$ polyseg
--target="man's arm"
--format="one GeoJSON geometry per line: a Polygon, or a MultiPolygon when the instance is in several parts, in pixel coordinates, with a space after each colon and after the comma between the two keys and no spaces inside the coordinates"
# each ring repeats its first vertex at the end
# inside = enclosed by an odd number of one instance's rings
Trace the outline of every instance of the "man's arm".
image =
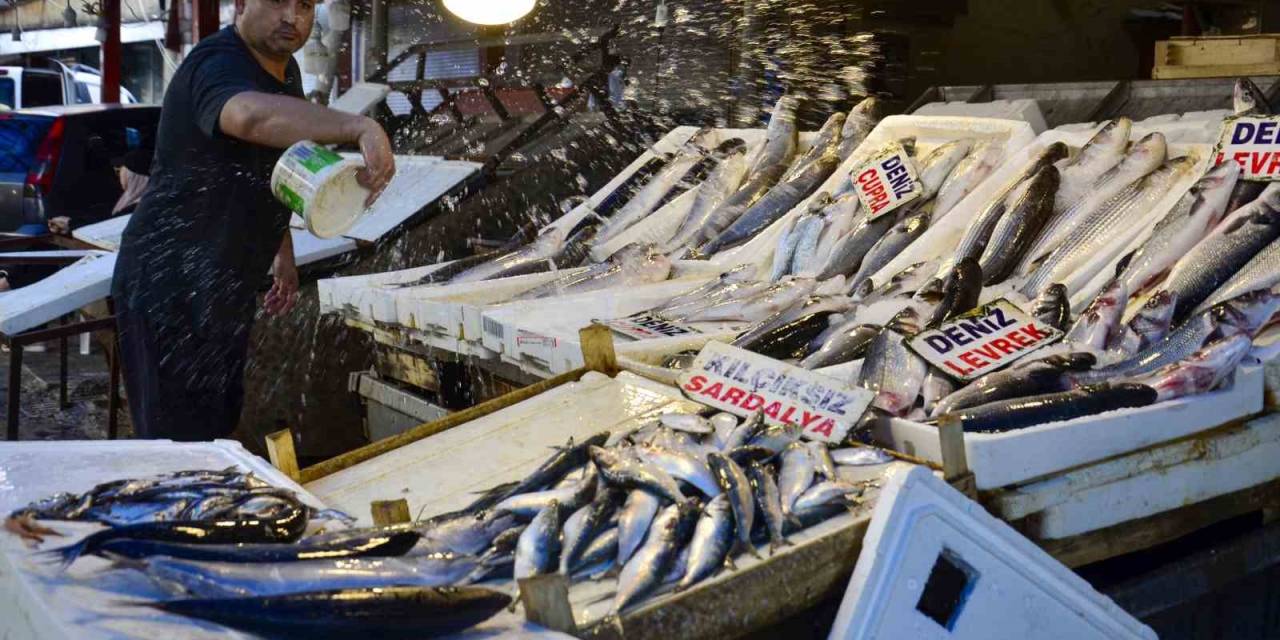
{"type": "Polygon", "coordinates": [[[337,143],[354,143],[360,146],[366,166],[357,177],[360,184],[372,192],[365,206],[372,203],[394,176],[395,166],[390,144],[385,132],[377,122],[364,116],[340,112],[293,97],[245,90],[234,95],[223,105],[218,118],[218,126],[222,134],[264,146],[284,148],[303,140],[311,140],[322,144],[337,143]]]}

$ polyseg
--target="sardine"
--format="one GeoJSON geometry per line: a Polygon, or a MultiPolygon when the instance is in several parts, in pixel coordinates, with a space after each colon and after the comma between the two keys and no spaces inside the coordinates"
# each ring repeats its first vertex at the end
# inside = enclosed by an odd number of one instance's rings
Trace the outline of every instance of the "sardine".
{"type": "Polygon", "coordinates": [[[580,508],[567,520],[563,529],[563,548],[559,561],[559,571],[567,576],[578,567],[585,551],[599,534],[610,526],[612,519],[625,497],[625,493],[619,490],[613,489],[599,492],[591,504],[580,508]]]}
{"type": "Polygon", "coordinates": [[[838,466],[869,466],[889,463],[894,459],[876,447],[859,446],[861,447],[849,447],[831,450],[831,456],[838,466]]]}
{"type": "Polygon", "coordinates": [[[514,577],[520,579],[556,572],[562,547],[561,532],[561,511],[559,503],[553,501],[537,514],[522,533],[518,542],[515,556],[514,577]]]}
{"type": "Polygon", "coordinates": [[[799,512],[807,511],[823,505],[834,503],[842,503],[851,497],[860,496],[863,489],[856,485],[842,481],[826,481],[814,485],[807,490],[796,500],[792,511],[799,512]]]}
{"type": "Polygon", "coordinates": [[[700,511],[695,499],[669,506],[655,518],[644,544],[623,567],[619,575],[617,592],[614,601],[614,614],[618,613],[640,602],[661,585],[675,563],[680,553],[694,533],[700,511]]]}
{"type": "Polygon", "coordinates": [[[766,466],[757,462],[752,464],[746,469],[750,481],[757,505],[763,518],[770,540],[770,554],[775,553],[778,547],[790,544],[783,531],[785,523],[785,517],[781,508],[781,502],[778,485],[766,466]]]}
{"type": "Polygon", "coordinates": [[[738,543],[743,548],[753,555],[759,557],[750,539],[754,518],[754,503],[749,480],[741,467],[722,454],[712,453],[708,455],[708,464],[716,475],[722,489],[728,497],[734,518],[738,543]]]}
{"type": "Polygon", "coordinates": [[[684,413],[665,413],[659,416],[660,423],[664,426],[683,432],[699,435],[708,435],[714,433],[714,428],[710,421],[696,414],[684,413]]]}
{"type": "Polygon", "coordinates": [[[761,429],[750,437],[745,446],[752,447],[762,447],[776,452],[780,452],[790,445],[800,440],[802,433],[802,425],[791,423],[774,425],[763,425],[761,429]]]}
{"type": "Polygon", "coordinates": [[[625,459],[615,451],[592,446],[589,451],[592,460],[599,469],[601,474],[608,483],[621,488],[634,489],[643,489],[672,502],[680,502],[684,497],[674,479],[663,470],[651,464],[644,463],[637,460],[625,459]]]}
{"type": "Polygon", "coordinates": [[[809,448],[810,456],[814,463],[815,472],[818,477],[828,480],[833,480],[837,479],[836,468],[836,464],[826,443],[818,441],[810,441],[805,444],[809,448]]]}
{"type": "Polygon", "coordinates": [[[576,510],[590,502],[595,494],[597,483],[597,473],[594,465],[587,465],[587,472],[583,478],[567,486],[536,492],[513,495],[495,505],[493,509],[499,513],[511,513],[523,518],[532,518],[547,507],[551,502],[555,502],[568,512],[576,510]]]}
{"type": "Polygon", "coordinates": [[[720,488],[714,476],[704,462],[689,454],[677,450],[665,449],[649,446],[636,446],[635,451],[642,459],[676,479],[682,480],[696,488],[706,496],[713,497],[720,493],[720,488]]]}
{"type": "Polygon", "coordinates": [[[728,495],[723,493],[704,504],[689,546],[690,558],[686,572],[677,587],[678,591],[686,589],[715,574],[729,559],[729,554],[735,539],[734,519],[728,495]]]}
{"type": "Polygon", "coordinates": [[[1030,249],[1033,242],[1053,213],[1054,198],[1059,186],[1059,177],[1057,169],[1047,165],[1034,175],[1016,197],[1005,205],[1006,210],[994,227],[979,262],[985,285],[999,284],[1012,274],[1021,259],[1030,249]]]}
{"type": "Polygon", "coordinates": [[[709,420],[714,429],[714,433],[712,437],[712,445],[721,450],[724,450],[731,434],[737,427],[739,422],[736,416],[725,412],[719,412],[711,417],[709,420]]]}
{"type": "Polygon", "coordinates": [[[617,566],[624,566],[639,547],[647,534],[651,523],[661,505],[661,498],[639,488],[630,492],[619,515],[617,554],[617,566]]]}
{"type": "Polygon", "coordinates": [[[141,602],[136,604],[165,612],[208,621],[259,636],[323,638],[363,637],[400,638],[449,635],[474,626],[492,617],[511,603],[512,598],[506,594],[480,587],[385,587],[309,592],[257,597],[177,599],[160,602],[141,602]]]}
{"type": "Polygon", "coordinates": [[[778,477],[781,509],[784,514],[789,514],[796,500],[812,485],[816,471],[816,464],[809,449],[801,443],[793,443],[782,452],[780,469],[778,477]]]}

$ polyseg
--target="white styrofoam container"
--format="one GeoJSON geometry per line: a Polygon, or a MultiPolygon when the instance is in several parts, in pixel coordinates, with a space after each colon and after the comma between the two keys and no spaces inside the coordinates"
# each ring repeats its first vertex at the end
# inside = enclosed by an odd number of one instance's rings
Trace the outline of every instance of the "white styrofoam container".
{"type": "Polygon", "coordinates": [[[994,502],[994,511],[1004,519],[1011,521],[1038,514],[1031,534],[1041,539],[1059,539],[1102,529],[1263,484],[1275,479],[1280,473],[1275,461],[1280,460],[1280,415],[1270,414],[1256,418],[1236,427],[1154,447],[1087,466],[1024,485],[999,495],[994,502]]]}
{"type": "Polygon", "coordinates": [[[874,510],[854,571],[829,635],[830,640],[859,640],[869,638],[953,638],[957,640],[1077,640],[1156,639],[1156,634],[1039,547],[923,467],[891,468],[874,510]],[[955,580],[934,579],[949,565],[955,580]]]}
{"type": "MultiPolygon", "coordinates": [[[[361,215],[351,227],[341,234],[345,238],[372,243],[377,241],[409,218],[482,169],[483,165],[475,162],[448,160],[434,156],[397,155],[395,159],[396,165],[396,174],[383,192],[371,207],[361,215]]],[[[343,157],[362,164],[361,156],[348,153],[343,157]]]]}
{"type": "MultiPolygon", "coordinates": [[[[0,539],[0,636],[16,638],[81,638],[95,640],[109,638],[241,638],[240,633],[138,608],[121,609],[121,601],[158,600],[171,598],[136,571],[104,571],[111,563],[96,557],[82,558],[63,574],[42,564],[16,536],[5,534],[0,539]]],[[[265,461],[249,453],[237,442],[225,440],[203,443],[178,443],[170,441],[121,440],[117,441],[0,442],[0,513],[6,514],[33,501],[62,491],[83,492],[102,482],[184,469],[222,469],[233,465],[252,472],[273,485],[296,491],[305,503],[324,508],[323,503],[265,461]]],[[[82,523],[49,523],[53,528],[70,533],[89,533],[98,527],[82,523]]],[[[47,538],[45,549],[73,542],[74,538],[47,538]]]]}
{"type": "MultiPolygon", "coordinates": [[[[1012,485],[1190,435],[1261,411],[1264,402],[1262,366],[1243,366],[1236,371],[1234,382],[1229,388],[1204,394],[1180,398],[1144,407],[1121,409],[1079,419],[1049,423],[1002,433],[966,433],[964,437],[967,461],[979,489],[991,489],[1012,485]]],[[[938,462],[943,460],[936,426],[896,418],[876,425],[876,437],[893,449],[938,462]]]]}
{"type": "Polygon", "coordinates": [[[393,320],[396,316],[394,302],[387,291],[394,291],[399,284],[416,280],[436,270],[447,266],[450,261],[426,266],[381,273],[320,279],[317,283],[321,314],[330,313],[340,313],[364,320],[372,321],[378,318],[389,318],[393,320]]]}
{"type": "Polygon", "coordinates": [[[997,100],[973,103],[960,101],[954,102],[933,102],[925,104],[913,111],[911,115],[924,116],[956,116],[994,118],[1023,121],[1029,124],[1036,135],[1048,129],[1037,100],[1027,98],[1009,100],[997,100]]]}

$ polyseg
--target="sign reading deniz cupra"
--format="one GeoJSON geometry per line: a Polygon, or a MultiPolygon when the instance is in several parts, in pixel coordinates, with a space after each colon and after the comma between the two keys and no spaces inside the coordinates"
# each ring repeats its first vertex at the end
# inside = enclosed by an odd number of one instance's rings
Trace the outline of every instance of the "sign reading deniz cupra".
{"type": "Polygon", "coordinates": [[[955,318],[934,329],[922,331],[907,343],[916,353],[952,377],[963,380],[971,380],[1006,366],[1062,338],[1062,332],[1027,315],[1007,300],[999,299],[955,318]]]}
{"type": "Polygon", "coordinates": [[[900,143],[893,142],[888,144],[872,158],[872,160],[851,175],[856,193],[868,213],[866,218],[871,219],[890,212],[918,198],[923,192],[923,188],[919,181],[912,161],[900,143]]]}
{"type": "Polygon", "coordinates": [[[1276,181],[1280,181],[1280,117],[1233,116],[1225,119],[1221,136],[1216,149],[1216,164],[1230,160],[1239,163],[1243,169],[1241,179],[1276,181]]]}
{"type": "Polygon", "coordinates": [[[744,417],[760,411],[767,423],[801,425],[803,437],[826,442],[840,442],[859,419],[875,395],[866,389],[853,387],[834,379],[723,343],[709,342],[701,351],[688,371],[678,378],[681,389],[689,399],[744,417]]]}

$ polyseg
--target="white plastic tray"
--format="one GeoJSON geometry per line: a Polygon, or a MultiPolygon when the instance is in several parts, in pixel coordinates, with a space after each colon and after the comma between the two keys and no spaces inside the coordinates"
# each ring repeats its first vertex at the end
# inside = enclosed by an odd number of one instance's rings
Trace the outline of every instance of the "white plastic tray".
{"type": "MultiPolygon", "coordinates": [[[[967,464],[973,472],[979,489],[990,489],[1012,485],[1190,435],[1259,412],[1264,402],[1262,367],[1254,365],[1239,368],[1231,388],[1200,395],[1185,397],[1144,407],[1118,410],[1068,421],[1050,423],[1002,433],[965,433],[967,464]]],[[[876,437],[893,449],[938,462],[942,461],[940,444],[936,427],[897,418],[877,424],[876,437]]]]}
{"type": "Polygon", "coordinates": [[[115,253],[95,252],[90,255],[62,268],[48,277],[24,287],[6,293],[0,300],[0,334],[13,335],[46,323],[86,305],[108,296],[116,258],[115,253]]]}

